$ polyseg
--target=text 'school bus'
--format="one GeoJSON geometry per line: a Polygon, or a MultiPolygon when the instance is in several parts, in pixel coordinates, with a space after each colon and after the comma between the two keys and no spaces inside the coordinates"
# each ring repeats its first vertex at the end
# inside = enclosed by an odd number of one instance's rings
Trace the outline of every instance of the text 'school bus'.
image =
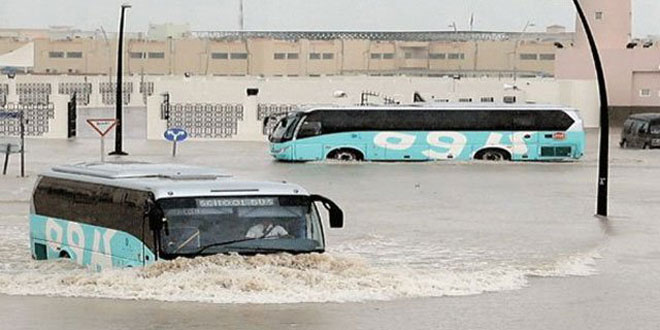
{"type": "Polygon", "coordinates": [[[330,227],[339,228],[343,226],[343,213],[335,203],[324,197],[310,194],[298,185],[283,183],[238,181],[213,169],[175,165],[136,163],[82,163],[74,165],[60,166],[40,175],[33,194],[30,216],[30,245],[33,258],[39,260],[59,258],[69,258],[82,265],[100,269],[108,267],[131,267],[149,264],[159,259],[171,259],[181,256],[194,256],[233,252],[248,254],[280,252],[297,253],[323,252],[325,247],[323,227],[315,201],[328,210],[330,227]]]}
{"type": "Polygon", "coordinates": [[[585,136],[582,121],[577,110],[559,106],[537,105],[504,105],[426,104],[426,105],[359,107],[313,107],[290,113],[278,120],[269,137],[271,155],[279,160],[294,161],[307,161],[328,159],[347,160],[378,160],[389,161],[412,160],[416,161],[453,159],[458,160],[480,159],[487,160],[561,160],[578,159],[583,155],[585,136]]]}

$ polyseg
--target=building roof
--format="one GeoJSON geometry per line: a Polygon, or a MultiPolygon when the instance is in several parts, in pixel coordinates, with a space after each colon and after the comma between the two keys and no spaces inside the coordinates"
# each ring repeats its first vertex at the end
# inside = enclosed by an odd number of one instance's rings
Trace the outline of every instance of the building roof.
{"type": "Polygon", "coordinates": [[[135,162],[107,163],[93,162],[56,166],[41,175],[45,176],[101,184],[105,185],[152,192],[156,198],[206,196],[212,196],[301,195],[308,195],[307,191],[298,185],[280,182],[247,181],[234,179],[226,172],[211,168],[174,164],[155,164],[135,162]]]}
{"type": "Polygon", "coordinates": [[[222,40],[265,39],[288,40],[298,40],[302,39],[313,40],[326,40],[347,39],[383,41],[436,41],[467,40],[488,40],[493,41],[516,40],[531,40],[548,41],[573,40],[574,33],[521,32],[453,31],[193,31],[192,36],[200,38],[206,38],[222,40]]]}

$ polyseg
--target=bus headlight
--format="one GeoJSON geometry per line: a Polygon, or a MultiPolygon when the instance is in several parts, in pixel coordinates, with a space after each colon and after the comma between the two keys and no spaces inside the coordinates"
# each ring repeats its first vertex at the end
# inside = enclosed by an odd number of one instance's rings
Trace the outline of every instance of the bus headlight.
{"type": "Polygon", "coordinates": [[[271,153],[274,154],[280,154],[286,152],[292,146],[285,146],[285,147],[278,149],[274,148],[276,147],[271,148],[271,153]]]}

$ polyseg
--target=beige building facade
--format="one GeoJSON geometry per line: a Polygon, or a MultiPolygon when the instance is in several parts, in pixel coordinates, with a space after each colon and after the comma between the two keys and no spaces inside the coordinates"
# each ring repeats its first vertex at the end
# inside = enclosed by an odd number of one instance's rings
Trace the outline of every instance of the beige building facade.
{"type": "MultiPolygon", "coordinates": [[[[655,40],[650,39],[644,40],[632,39],[632,0],[583,0],[583,7],[595,37],[604,69],[611,113],[616,122],[620,122],[631,113],[642,112],[660,112],[660,44],[655,40]]],[[[558,51],[556,62],[556,75],[557,79],[582,80],[595,80],[595,70],[589,45],[581,24],[577,22],[578,27],[574,44],[558,51]]]]}
{"type": "MultiPolygon", "coordinates": [[[[126,42],[125,67],[126,74],[220,76],[325,76],[363,74],[372,75],[400,75],[438,76],[449,75],[476,76],[504,76],[519,75],[525,77],[554,76],[555,42],[571,42],[573,34],[555,30],[549,33],[451,32],[193,32],[178,38],[146,38],[138,34],[131,34],[126,42]]],[[[107,39],[105,33],[74,33],[64,38],[60,32],[54,37],[42,37],[48,33],[9,33],[0,31],[0,55],[16,49],[30,42],[35,42],[35,63],[30,72],[37,74],[84,74],[93,75],[114,73],[116,65],[116,38],[107,39]]]]}

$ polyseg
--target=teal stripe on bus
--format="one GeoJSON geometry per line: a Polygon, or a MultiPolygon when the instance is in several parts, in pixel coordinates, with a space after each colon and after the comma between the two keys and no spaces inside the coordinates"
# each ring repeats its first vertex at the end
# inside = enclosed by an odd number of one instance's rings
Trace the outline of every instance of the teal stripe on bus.
{"type": "Polygon", "coordinates": [[[500,148],[510,153],[513,160],[551,160],[578,159],[583,155],[585,142],[585,133],[581,131],[565,131],[561,140],[553,137],[557,131],[476,132],[472,131],[399,131],[393,132],[365,131],[329,134],[279,143],[271,143],[270,154],[277,159],[295,161],[309,161],[326,159],[329,153],[339,148],[350,148],[360,151],[366,160],[415,160],[422,161],[450,159],[457,160],[471,160],[477,152],[486,148],[500,148]],[[570,147],[570,155],[546,157],[541,155],[541,147],[570,147]]]}
{"type": "Polygon", "coordinates": [[[152,263],[155,259],[154,253],[138,238],[128,233],[107,228],[33,214],[30,214],[29,220],[30,224],[30,244],[33,255],[53,259],[59,258],[62,252],[66,252],[76,263],[98,270],[109,268],[134,267],[152,263]],[[45,244],[45,255],[43,255],[43,248],[45,244]]]}

